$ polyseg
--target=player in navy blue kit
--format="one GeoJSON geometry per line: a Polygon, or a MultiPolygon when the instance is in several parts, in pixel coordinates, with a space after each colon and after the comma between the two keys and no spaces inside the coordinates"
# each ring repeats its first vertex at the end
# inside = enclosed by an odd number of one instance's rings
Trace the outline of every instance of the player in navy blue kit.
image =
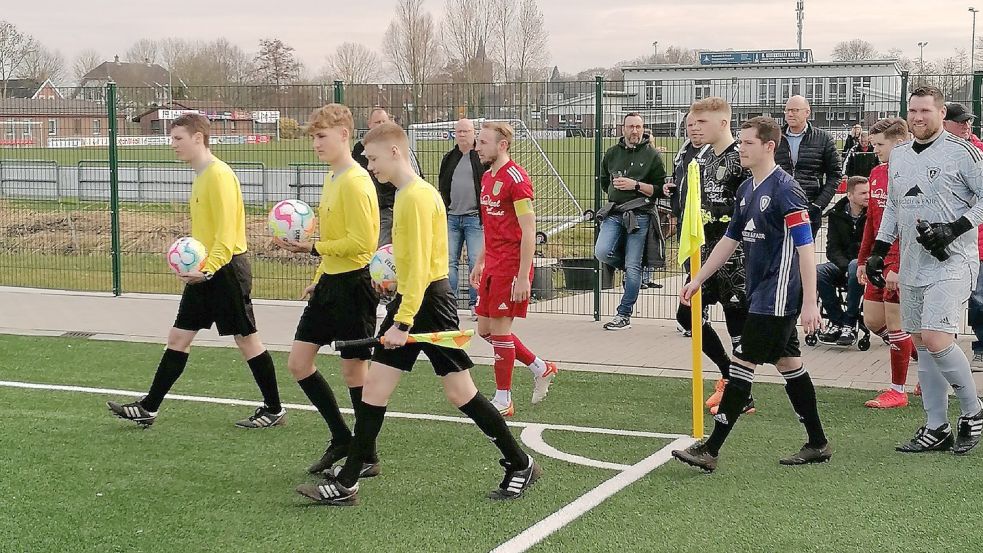
{"type": "Polygon", "coordinates": [[[739,135],[741,165],[751,170],[752,176],[738,190],[734,215],[725,233],[693,281],[682,288],[680,301],[688,306],[691,296],[729,259],[740,243],[745,252],[746,284],[749,313],[723,395],[710,437],[684,450],[672,451],[673,456],[685,463],[712,472],[716,467],[719,450],[749,400],[756,365],[773,363],[786,380],[786,390],[793,408],[807,431],[808,441],[799,451],[778,461],[784,465],[799,465],[830,460],[831,451],[820,421],[814,384],[801,361],[796,323],[800,311],[804,331],[808,333],[818,328],[820,321],[817,299],[815,252],[806,197],[792,176],[775,165],[774,151],[781,138],[780,128],[772,118],[756,117],[743,124],[739,135]]]}

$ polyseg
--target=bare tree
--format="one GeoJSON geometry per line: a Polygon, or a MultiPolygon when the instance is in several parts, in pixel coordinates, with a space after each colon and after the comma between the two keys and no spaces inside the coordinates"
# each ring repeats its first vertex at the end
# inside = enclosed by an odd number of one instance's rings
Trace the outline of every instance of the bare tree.
{"type": "Polygon", "coordinates": [[[338,46],[335,53],[327,56],[325,68],[322,72],[329,77],[339,79],[349,84],[365,84],[377,79],[380,73],[381,63],[379,56],[367,47],[360,43],[346,42],[338,46]]]}
{"type": "Polygon", "coordinates": [[[124,59],[129,62],[136,63],[160,63],[161,47],[160,42],[152,39],[142,38],[137,41],[129,47],[125,54],[124,59]]]}
{"type": "Polygon", "coordinates": [[[859,61],[875,59],[878,57],[878,53],[873,44],[865,40],[857,38],[837,43],[834,47],[831,56],[833,60],[842,62],[849,61],[859,61]]]}
{"type": "Polygon", "coordinates": [[[7,92],[7,81],[18,73],[28,56],[38,47],[33,37],[25,33],[20,32],[15,25],[5,20],[0,20],[0,79],[2,83],[0,87],[0,98],[6,98],[7,92]]]}
{"type": "Polygon", "coordinates": [[[93,49],[84,49],[76,56],[72,64],[72,74],[77,85],[81,83],[85,75],[97,67],[102,61],[101,55],[93,49]]]}
{"type": "Polygon", "coordinates": [[[61,53],[57,51],[52,51],[42,46],[38,45],[26,57],[19,72],[22,77],[32,79],[41,82],[47,80],[51,80],[54,84],[59,84],[65,76],[65,61],[61,53]]]}
{"type": "Polygon", "coordinates": [[[417,85],[417,96],[419,96],[419,87],[428,82],[441,70],[440,48],[438,41],[436,25],[431,14],[423,10],[423,0],[399,0],[392,19],[386,31],[383,42],[384,56],[391,65],[401,82],[417,85]]]}
{"type": "Polygon", "coordinates": [[[294,48],[278,39],[260,39],[259,50],[254,59],[258,75],[263,82],[274,85],[279,89],[282,85],[290,83],[299,77],[302,65],[295,59],[294,48]]]}
{"type": "Polygon", "coordinates": [[[516,54],[514,60],[515,78],[516,82],[523,82],[543,79],[549,60],[549,36],[545,26],[544,16],[538,5],[537,0],[522,0],[518,13],[518,17],[516,22],[517,40],[515,48],[516,54]]]}
{"type": "Polygon", "coordinates": [[[488,53],[495,29],[495,0],[445,0],[445,11],[442,29],[443,44],[448,58],[453,60],[460,68],[465,82],[473,83],[490,81],[492,77],[489,73],[490,67],[488,53]]]}

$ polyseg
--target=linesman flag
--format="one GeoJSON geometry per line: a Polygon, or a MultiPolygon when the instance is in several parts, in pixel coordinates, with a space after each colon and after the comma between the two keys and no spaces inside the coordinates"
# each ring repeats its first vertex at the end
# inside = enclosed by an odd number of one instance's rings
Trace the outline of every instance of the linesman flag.
{"type": "Polygon", "coordinates": [[[688,259],[695,256],[699,260],[701,247],[705,242],[705,237],[702,219],[700,169],[698,164],[694,158],[688,166],[687,187],[687,194],[682,223],[682,229],[677,261],[681,265],[688,259]]]}

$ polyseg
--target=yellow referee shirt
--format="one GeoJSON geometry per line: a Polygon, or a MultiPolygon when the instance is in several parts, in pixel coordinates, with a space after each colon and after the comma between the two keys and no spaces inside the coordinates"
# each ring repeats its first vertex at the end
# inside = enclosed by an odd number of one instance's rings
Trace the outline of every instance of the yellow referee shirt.
{"type": "Polygon", "coordinates": [[[415,316],[419,310],[426,290],[431,283],[448,277],[448,236],[445,206],[437,190],[418,176],[414,181],[398,190],[395,198],[393,226],[393,248],[397,277],[397,291],[403,298],[394,320],[412,326],[415,316]]]}
{"type": "Polygon", "coordinates": [[[205,246],[208,254],[203,272],[214,274],[231,260],[232,256],[244,253],[247,249],[244,208],[239,180],[232,169],[225,163],[215,158],[193,181],[190,202],[191,226],[191,235],[205,246]]]}
{"type": "Polygon", "coordinates": [[[352,166],[339,173],[329,172],[325,179],[318,208],[319,228],[319,239],[315,244],[315,248],[322,258],[314,278],[315,284],[322,274],[338,274],[361,269],[369,264],[378,244],[380,229],[380,219],[377,195],[369,173],[355,162],[352,166]]]}

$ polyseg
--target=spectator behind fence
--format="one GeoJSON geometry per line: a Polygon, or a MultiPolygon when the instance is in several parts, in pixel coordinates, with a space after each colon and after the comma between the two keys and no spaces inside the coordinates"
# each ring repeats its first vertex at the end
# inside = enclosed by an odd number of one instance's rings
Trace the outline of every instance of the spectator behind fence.
{"type": "Polygon", "coordinates": [[[863,289],[857,278],[858,254],[863,235],[869,198],[869,183],[866,177],[856,176],[848,179],[846,196],[838,201],[826,214],[829,218],[826,252],[829,262],[817,265],[817,282],[819,297],[829,320],[827,331],[819,335],[820,341],[842,345],[852,345],[856,338],[855,328],[859,318],[863,289]],[[847,303],[845,313],[840,303],[840,299],[836,291],[837,285],[847,284],[847,303]]]}
{"type": "MultiPolygon", "coordinates": [[[[393,208],[396,190],[395,186],[387,182],[380,182],[370,170],[370,172],[378,197],[380,216],[380,225],[379,246],[391,244],[392,240],[393,208]]],[[[390,122],[391,118],[385,108],[376,106],[371,110],[367,124],[369,131],[384,123],[390,122]]],[[[364,154],[364,145],[360,139],[353,147],[352,156],[362,167],[368,169],[368,160],[364,154]]],[[[410,149],[409,154],[411,164],[415,172],[422,178],[424,177],[414,151],[410,149]]]]}
{"type": "Polygon", "coordinates": [[[810,105],[804,97],[797,95],[791,97],[786,104],[784,114],[786,123],[783,129],[782,140],[775,153],[776,162],[788,173],[792,175],[804,192],[809,202],[809,213],[814,238],[822,224],[822,210],[826,208],[833,197],[842,177],[840,158],[832,136],[824,130],[816,128],[808,122],[811,112],[810,105]]]}
{"type": "Polygon", "coordinates": [[[660,154],[651,143],[650,136],[643,132],[644,122],[639,114],[630,112],[623,119],[623,135],[619,142],[607,150],[601,162],[600,183],[609,201],[597,214],[600,230],[595,247],[595,256],[600,262],[625,271],[624,293],[613,320],[604,325],[604,330],[618,330],[631,328],[630,320],[640,289],[643,265],[655,268],[663,268],[665,261],[664,242],[653,197],[662,197],[666,173],[660,154]]]}
{"type": "MultiPolygon", "coordinates": [[[[483,250],[484,235],[480,212],[481,179],[486,169],[482,164],[475,148],[476,134],[474,124],[470,119],[464,118],[455,123],[455,146],[442,157],[438,175],[438,189],[447,209],[449,244],[449,277],[450,285],[456,298],[458,293],[459,270],[462,248],[465,244],[469,273],[474,269],[475,263],[483,250]]],[[[469,307],[472,313],[472,319],[476,320],[475,308],[477,293],[474,287],[469,287],[469,307]]]]}
{"type": "Polygon", "coordinates": [[[865,178],[869,178],[872,169],[878,165],[879,161],[870,142],[868,131],[863,131],[861,135],[860,140],[846,155],[846,159],[844,163],[844,173],[846,177],[860,176],[865,178]]]}
{"type": "MultiPolygon", "coordinates": [[[[983,276],[979,276],[969,300],[968,321],[974,332],[976,339],[972,344],[974,355],[971,365],[973,372],[983,371],[983,276]]],[[[961,104],[956,102],[947,102],[943,126],[947,132],[969,141],[983,151],[983,142],[972,133],[972,124],[975,118],[973,114],[961,104]]],[[[983,269],[983,226],[979,226],[978,231],[978,244],[981,269],[983,269]]]]}
{"type": "Polygon", "coordinates": [[[851,129],[844,142],[842,152],[844,156],[857,144],[860,138],[863,128],[861,124],[857,122],[851,129]]]}

